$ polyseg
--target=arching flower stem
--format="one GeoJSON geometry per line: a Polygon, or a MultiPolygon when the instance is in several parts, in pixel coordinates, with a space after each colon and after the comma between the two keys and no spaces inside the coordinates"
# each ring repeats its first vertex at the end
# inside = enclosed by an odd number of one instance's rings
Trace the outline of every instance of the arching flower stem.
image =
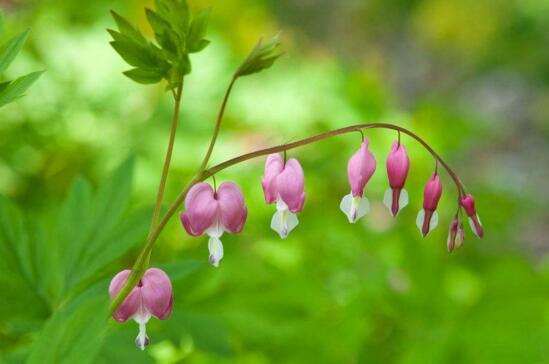
{"type": "Polygon", "coordinates": [[[207,169],[205,167],[210,157],[221,122],[225,105],[235,80],[237,80],[233,78],[225,96],[209,149],[197,174],[185,187],[170,206],[164,216],[154,227],[149,234],[146,242],[134,264],[131,274],[125,284],[111,303],[110,308],[111,313],[119,306],[139,281],[147,268],[150,253],[155,242],[169,220],[181,206],[188,192],[193,185],[227,168],[251,159],[275,153],[286,151],[310,144],[339,135],[370,129],[380,128],[393,130],[407,135],[419,142],[448,173],[456,185],[458,192],[458,198],[465,195],[465,189],[459,177],[429,144],[420,137],[408,129],[396,125],[385,123],[375,123],[359,124],[333,130],[293,142],[259,150],[238,156],[207,169]]]}

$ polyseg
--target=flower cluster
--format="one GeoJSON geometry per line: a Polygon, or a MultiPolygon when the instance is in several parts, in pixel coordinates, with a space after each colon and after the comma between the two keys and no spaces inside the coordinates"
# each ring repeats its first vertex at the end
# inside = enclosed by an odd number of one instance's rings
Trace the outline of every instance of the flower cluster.
{"type": "MultiPolygon", "coordinates": [[[[189,235],[197,237],[205,234],[209,236],[209,262],[217,268],[224,254],[221,238],[225,232],[235,234],[242,231],[247,217],[247,210],[241,189],[234,182],[225,182],[216,188],[203,181],[192,186],[185,197],[185,212],[180,214],[182,225],[189,235]]],[[[299,162],[293,158],[286,160],[286,155],[270,154],[266,160],[264,173],[261,182],[266,204],[275,204],[276,210],[271,220],[271,228],[278,233],[281,238],[286,238],[299,222],[297,215],[303,210],[306,195],[304,191],[304,172],[299,162]]],[[[132,318],[139,324],[139,334],[136,340],[136,345],[142,349],[150,342],[144,327],[152,315],[162,320],[167,318],[171,312],[173,303],[172,288],[169,278],[163,271],[153,268],[147,270],[137,285],[113,313],[113,317],[120,323],[132,318]]],[[[368,139],[364,138],[360,147],[351,157],[347,165],[347,174],[351,192],[344,196],[340,204],[340,208],[350,223],[355,223],[369,212],[370,205],[365,193],[366,186],[376,170],[376,159],[368,147],[368,139]]],[[[384,195],[384,203],[394,217],[408,204],[408,193],[404,188],[410,167],[410,160],[405,148],[400,140],[393,142],[386,163],[386,168],[389,186],[384,195]]],[[[450,252],[463,245],[464,234],[461,210],[465,210],[472,230],[478,237],[482,237],[484,232],[476,211],[473,197],[465,193],[462,184],[458,181],[459,202],[457,212],[450,225],[447,246],[450,252]]],[[[443,188],[437,169],[428,180],[424,188],[423,205],[417,216],[416,224],[424,237],[438,225],[438,215],[436,210],[441,197],[443,188]]],[[[114,277],[109,288],[111,297],[115,297],[130,275],[130,270],[124,270],[114,277]]]]}
{"type": "MultiPolygon", "coordinates": [[[[193,236],[199,236],[205,234],[209,236],[209,262],[217,268],[223,256],[223,246],[220,239],[224,232],[237,233],[242,230],[247,216],[247,211],[242,192],[238,186],[231,182],[224,182],[216,191],[207,183],[201,182],[191,188],[185,199],[185,212],[180,215],[181,221],[186,231],[193,236]]],[[[304,172],[299,162],[293,158],[287,160],[277,153],[267,156],[264,173],[261,182],[266,204],[275,204],[276,210],[272,217],[270,227],[284,239],[300,223],[297,214],[303,210],[306,195],[304,191],[304,172]]],[[[369,141],[365,137],[360,147],[351,157],[347,165],[347,174],[351,192],[341,200],[340,207],[350,223],[355,223],[369,212],[370,208],[369,200],[364,194],[366,186],[376,169],[376,159],[368,147],[369,141]]],[[[408,193],[404,188],[410,167],[410,159],[403,144],[399,140],[393,142],[386,161],[386,168],[389,186],[382,200],[394,217],[408,204],[408,193]]],[[[442,194],[442,183],[436,170],[428,180],[424,189],[423,207],[417,215],[416,224],[424,237],[438,225],[438,214],[436,210],[442,194]]],[[[483,230],[475,209],[473,196],[463,194],[460,188],[460,205],[466,212],[473,230],[477,236],[482,237],[483,230]]],[[[448,248],[451,252],[455,246],[460,247],[463,242],[463,229],[460,220],[462,208],[458,208],[458,213],[452,222],[448,242],[448,248]]]]}

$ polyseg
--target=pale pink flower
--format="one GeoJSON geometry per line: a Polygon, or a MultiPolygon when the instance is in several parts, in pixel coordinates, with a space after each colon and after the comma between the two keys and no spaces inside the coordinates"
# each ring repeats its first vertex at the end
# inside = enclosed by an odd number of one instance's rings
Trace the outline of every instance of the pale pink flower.
{"type": "Polygon", "coordinates": [[[369,212],[370,206],[368,199],[363,196],[365,187],[375,171],[376,167],[376,162],[374,157],[368,148],[368,139],[365,138],[360,148],[349,160],[347,166],[347,173],[351,191],[348,195],[344,196],[340,204],[340,208],[345,214],[350,222],[354,223],[369,212]]]}
{"type": "Polygon", "coordinates": [[[231,182],[225,182],[220,185],[217,191],[213,191],[212,187],[204,181],[193,186],[187,194],[185,202],[185,212],[180,214],[180,219],[187,233],[193,236],[199,236],[205,233],[210,237],[208,245],[210,255],[209,260],[212,265],[218,267],[220,261],[223,257],[223,246],[220,239],[224,232],[235,233],[239,233],[242,229],[247,217],[247,209],[244,203],[244,198],[242,192],[238,186],[231,182]]]}
{"type": "Polygon", "coordinates": [[[265,200],[269,205],[276,201],[277,212],[273,216],[271,222],[271,228],[277,232],[281,238],[286,238],[291,231],[297,226],[299,222],[296,214],[302,210],[305,201],[304,182],[304,175],[303,170],[300,164],[297,160],[292,158],[284,162],[279,154],[271,154],[266,159],[264,176],[262,178],[262,187],[264,192],[265,200]]]}
{"type": "MultiPolygon", "coordinates": [[[[149,343],[149,339],[146,333],[146,325],[152,315],[161,320],[166,320],[172,311],[173,303],[173,298],[171,281],[165,272],[156,268],[151,268],[146,271],[136,287],[135,287],[112,315],[115,320],[119,322],[124,322],[130,319],[134,319],[139,325],[139,333],[136,339],[136,345],[143,350],[149,343]]],[[[109,287],[109,292],[111,299],[114,299],[127,280],[131,272],[130,270],[123,270],[116,275],[112,280],[109,287]]]]}

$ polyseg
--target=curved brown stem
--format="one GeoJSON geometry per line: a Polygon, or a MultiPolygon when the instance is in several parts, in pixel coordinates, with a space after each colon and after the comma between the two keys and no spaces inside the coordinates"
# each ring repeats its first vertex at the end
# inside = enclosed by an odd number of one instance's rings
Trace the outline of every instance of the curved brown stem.
{"type": "Polygon", "coordinates": [[[205,178],[231,166],[256,157],[289,150],[335,136],[365,129],[382,128],[395,130],[408,135],[417,141],[443,166],[455,183],[460,197],[464,192],[464,187],[461,181],[457,175],[441,157],[421,138],[416,134],[404,128],[392,124],[382,123],[371,123],[367,124],[359,124],[338,129],[323,133],[291,143],[284,144],[277,146],[263,149],[242,155],[226,161],[204,171],[205,178]]]}

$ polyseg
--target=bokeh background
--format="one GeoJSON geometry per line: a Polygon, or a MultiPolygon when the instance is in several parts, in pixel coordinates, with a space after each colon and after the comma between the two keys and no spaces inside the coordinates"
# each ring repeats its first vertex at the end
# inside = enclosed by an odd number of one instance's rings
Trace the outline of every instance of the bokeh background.
{"type": "MultiPolygon", "coordinates": [[[[477,207],[486,230],[486,238],[478,241],[468,229],[464,247],[449,255],[446,250],[447,227],[455,210],[455,188],[445,175],[439,227],[423,240],[414,223],[421,202],[423,185],[435,166],[431,157],[409,138],[402,138],[413,160],[408,184],[411,203],[393,220],[381,202],[387,185],[384,162],[396,133],[382,130],[366,131],[379,168],[365,191],[373,206],[370,215],[351,226],[337,207],[347,190],[346,161],[361,143],[358,132],[304,147],[289,154],[302,162],[306,176],[307,201],[297,229],[284,241],[268,228],[274,207],[264,204],[260,183],[264,160],[255,160],[219,173],[217,180],[234,180],[244,189],[250,217],[242,234],[224,237],[225,257],[219,270],[207,265],[207,238],[189,238],[174,217],[162,234],[153,253],[153,264],[174,268],[175,308],[170,321],[150,321],[151,345],[144,354],[134,347],[137,324],[104,323],[103,310],[91,310],[66,324],[60,313],[67,301],[21,302],[12,288],[0,290],[0,362],[77,362],[67,353],[82,352],[78,362],[109,363],[549,363],[549,168],[549,3],[545,0],[393,0],[381,1],[337,0],[190,0],[193,9],[213,7],[208,49],[192,57],[193,72],[186,80],[180,123],[166,197],[171,201],[191,177],[205,151],[222,96],[235,68],[260,36],[269,36],[282,29],[284,55],[271,70],[238,80],[211,164],[253,150],[359,122],[391,122],[419,133],[454,167],[477,200],[477,207]],[[92,339],[74,341],[89,329],[92,339]]],[[[46,230],[77,176],[84,176],[95,188],[122,162],[133,156],[135,161],[129,211],[153,205],[169,131],[172,103],[162,86],[139,86],[120,74],[127,67],[110,46],[106,28],[115,27],[108,10],[115,9],[149,34],[143,10],[152,1],[1,0],[9,35],[33,27],[28,43],[5,77],[41,69],[48,70],[23,99],[0,110],[0,194],[10,199],[31,221],[41,219],[46,230]]],[[[109,277],[132,264],[145,232],[129,250],[88,279],[96,288],[92,307],[103,307],[109,277]]],[[[83,297],[68,300],[77,308],[83,297]]]]}

